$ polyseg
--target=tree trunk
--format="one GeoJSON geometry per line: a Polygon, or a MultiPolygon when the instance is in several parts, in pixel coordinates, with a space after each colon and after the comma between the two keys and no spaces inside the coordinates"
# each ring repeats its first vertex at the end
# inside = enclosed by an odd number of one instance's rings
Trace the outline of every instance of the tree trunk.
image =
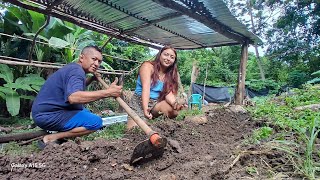
{"type": "Polygon", "coordinates": [[[206,88],[206,84],[208,69],[208,65],[207,63],[206,70],[206,71],[204,83],[204,87],[202,100],[202,104],[204,104],[205,96],[206,88]]]}
{"type": "Polygon", "coordinates": [[[12,134],[1,136],[0,137],[0,143],[6,143],[12,141],[28,140],[31,139],[41,136],[49,134],[47,132],[43,130],[38,130],[40,131],[29,132],[16,134],[12,134]]]}
{"type": "MultiPolygon", "coordinates": [[[[261,60],[259,54],[257,45],[254,45],[256,57],[257,57],[257,63],[260,71],[260,75],[262,80],[265,80],[265,74],[263,69],[261,60]]],[[[256,33],[255,24],[254,24],[252,12],[252,3],[251,5],[250,1],[247,1],[248,9],[250,17],[252,29],[252,31],[255,35],[256,33]]]]}

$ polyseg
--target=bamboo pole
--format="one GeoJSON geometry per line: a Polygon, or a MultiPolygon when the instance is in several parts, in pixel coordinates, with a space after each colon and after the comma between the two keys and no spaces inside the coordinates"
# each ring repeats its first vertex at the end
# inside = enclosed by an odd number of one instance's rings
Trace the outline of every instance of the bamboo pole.
{"type": "MultiPolygon", "coordinates": [[[[37,67],[42,68],[54,69],[58,69],[62,68],[65,64],[49,63],[40,62],[32,61],[30,64],[29,62],[24,60],[22,61],[11,60],[1,59],[2,58],[0,55],[0,64],[16,65],[29,66],[37,67]]],[[[98,69],[97,72],[101,73],[102,74],[114,74],[118,75],[127,74],[131,73],[129,71],[125,71],[117,70],[111,71],[98,69]]]]}

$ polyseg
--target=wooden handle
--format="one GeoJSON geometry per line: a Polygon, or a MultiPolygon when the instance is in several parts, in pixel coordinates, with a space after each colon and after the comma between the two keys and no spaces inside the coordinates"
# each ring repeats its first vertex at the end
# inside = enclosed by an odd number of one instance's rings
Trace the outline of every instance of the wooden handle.
{"type": "MultiPolygon", "coordinates": [[[[115,98],[120,105],[128,114],[136,123],[149,137],[154,137],[151,140],[152,144],[159,143],[153,140],[158,138],[154,138],[156,137],[151,135],[158,134],[158,133],[154,131],[138,116],[123,100],[119,97],[115,98]]],[[[102,80],[100,76],[96,76],[96,77],[101,84],[106,88],[108,88],[108,85],[102,80]]]]}

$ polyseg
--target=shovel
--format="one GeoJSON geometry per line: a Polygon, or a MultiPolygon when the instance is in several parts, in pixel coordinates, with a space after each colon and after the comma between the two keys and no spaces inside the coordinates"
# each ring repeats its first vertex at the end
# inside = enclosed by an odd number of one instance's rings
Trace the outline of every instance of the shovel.
{"type": "MultiPolygon", "coordinates": [[[[138,163],[142,163],[162,156],[167,143],[167,139],[165,138],[160,137],[158,133],[152,130],[135,112],[119,97],[115,98],[120,105],[128,114],[135,122],[146,134],[149,138],[139,143],[134,149],[130,162],[131,165],[138,163]]],[[[100,76],[95,74],[96,77],[99,82],[106,88],[108,88],[108,85],[102,80],[100,76]]]]}

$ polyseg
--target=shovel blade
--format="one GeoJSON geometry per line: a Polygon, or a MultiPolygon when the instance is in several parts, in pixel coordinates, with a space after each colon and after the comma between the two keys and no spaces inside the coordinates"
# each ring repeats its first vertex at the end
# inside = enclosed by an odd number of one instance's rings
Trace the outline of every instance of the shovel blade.
{"type": "Polygon", "coordinates": [[[149,139],[143,141],[136,146],[131,157],[130,164],[133,165],[138,163],[140,164],[157,158],[162,156],[164,152],[164,149],[167,143],[167,139],[165,138],[161,138],[161,142],[160,146],[157,147],[153,145],[149,139]]]}

